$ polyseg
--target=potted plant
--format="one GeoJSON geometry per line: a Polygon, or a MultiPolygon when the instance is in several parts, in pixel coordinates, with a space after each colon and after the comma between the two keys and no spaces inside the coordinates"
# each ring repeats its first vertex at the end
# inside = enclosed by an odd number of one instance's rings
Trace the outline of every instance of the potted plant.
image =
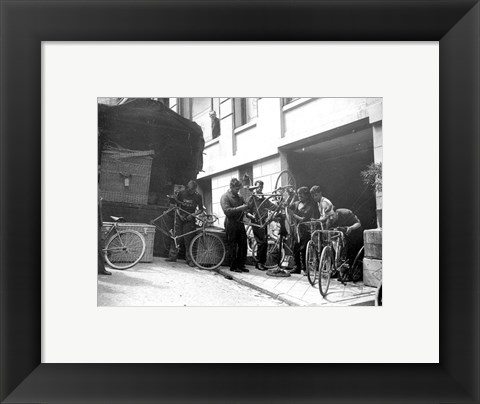
{"type": "Polygon", "coordinates": [[[367,168],[367,169],[361,172],[361,176],[364,183],[366,185],[375,191],[376,195],[377,209],[377,217],[378,225],[381,229],[382,225],[382,171],[382,163],[380,162],[378,163],[371,163],[367,168]]]}

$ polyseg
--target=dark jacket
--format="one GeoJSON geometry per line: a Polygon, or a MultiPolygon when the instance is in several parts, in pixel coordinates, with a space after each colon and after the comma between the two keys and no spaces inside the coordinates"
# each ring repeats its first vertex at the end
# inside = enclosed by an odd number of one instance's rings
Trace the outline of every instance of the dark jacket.
{"type": "Polygon", "coordinates": [[[309,221],[313,219],[319,219],[320,215],[317,204],[313,201],[307,200],[306,202],[302,203],[299,201],[294,202],[291,207],[295,214],[303,218],[300,222],[309,221]]]}
{"type": "Polygon", "coordinates": [[[245,204],[243,197],[240,195],[235,195],[229,190],[221,196],[220,202],[222,209],[226,216],[226,222],[238,222],[242,220],[243,214],[243,210],[239,208],[241,206],[245,204]]]}

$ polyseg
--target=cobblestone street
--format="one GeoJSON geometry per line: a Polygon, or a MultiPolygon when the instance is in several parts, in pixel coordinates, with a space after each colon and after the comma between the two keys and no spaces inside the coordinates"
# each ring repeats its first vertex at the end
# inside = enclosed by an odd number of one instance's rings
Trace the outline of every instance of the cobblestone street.
{"type": "Polygon", "coordinates": [[[344,285],[335,280],[331,281],[328,295],[325,299],[319,294],[318,287],[311,287],[306,277],[298,274],[285,278],[268,277],[265,272],[258,271],[252,266],[248,266],[250,272],[240,274],[229,271],[228,267],[219,267],[219,273],[190,267],[182,259],[174,263],[166,262],[164,258],[155,257],[153,263],[141,263],[128,270],[111,270],[112,276],[98,276],[97,302],[99,306],[335,306],[374,305],[375,288],[365,286],[361,283],[344,285]],[[223,275],[233,277],[233,280],[226,279],[223,275]]]}
{"type": "Polygon", "coordinates": [[[112,272],[112,276],[98,276],[97,302],[99,306],[287,306],[286,303],[243,285],[233,280],[229,280],[220,274],[189,267],[182,259],[174,263],[166,262],[161,258],[155,258],[153,263],[141,263],[130,269],[124,271],[107,269],[112,272]]]}

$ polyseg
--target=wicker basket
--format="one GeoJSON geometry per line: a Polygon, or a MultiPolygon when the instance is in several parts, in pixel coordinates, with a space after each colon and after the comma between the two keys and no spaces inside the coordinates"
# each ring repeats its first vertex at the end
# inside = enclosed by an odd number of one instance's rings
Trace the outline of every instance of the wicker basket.
{"type": "MultiPolygon", "coordinates": [[[[154,241],[155,233],[155,226],[150,225],[141,223],[118,223],[118,230],[132,229],[137,231],[144,236],[146,246],[145,253],[140,262],[152,262],[153,260],[154,241]]],[[[102,234],[102,238],[104,239],[106,234],[113,224],[112,222],[104,222],[101,230],[102,234]]]]}
{"type": "Polygon", "coordinates": [[[148,204],[148,197],[150,180],[152,161],[151,152],[128,152],[104,151],[102,153],[100,179],[100,194],[105,201],[120,202],[136,204],[148,204]]]}

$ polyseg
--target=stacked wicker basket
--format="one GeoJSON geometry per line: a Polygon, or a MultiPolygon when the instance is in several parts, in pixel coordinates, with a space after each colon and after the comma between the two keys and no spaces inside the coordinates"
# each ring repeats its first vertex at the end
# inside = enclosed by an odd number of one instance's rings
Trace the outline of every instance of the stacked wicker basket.
{"type": "Polygon", "coordinates": [[[148,199],[153,151],[136,151],[127,149],[110,147],[105,149],[102,153],[100,179],[100,193],[105,201],[120,202],[135,204],[148,204],[148,199]]]}

